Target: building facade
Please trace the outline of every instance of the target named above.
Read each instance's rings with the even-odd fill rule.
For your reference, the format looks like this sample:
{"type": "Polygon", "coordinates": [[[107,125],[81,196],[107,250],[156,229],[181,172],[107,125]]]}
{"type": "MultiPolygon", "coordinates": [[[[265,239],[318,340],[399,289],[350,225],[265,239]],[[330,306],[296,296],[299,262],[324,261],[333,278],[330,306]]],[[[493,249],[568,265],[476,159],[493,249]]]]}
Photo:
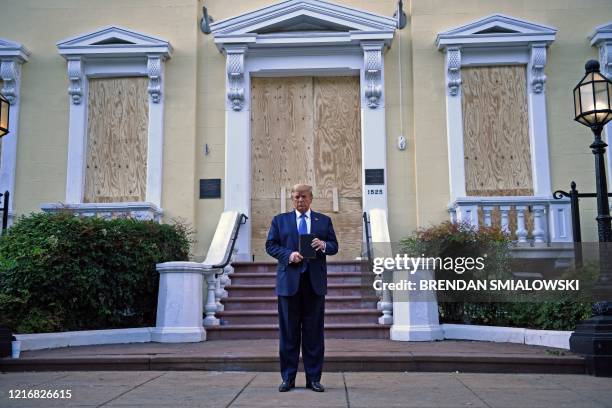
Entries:
{"type": "MultiPolygon", "coordinates": [[[[591,133],[573,120],[572,89],[582,76],[587,59],[599,59],[604,74],[612,76],[612,4],[610,0],[522,2],[503,0],[457,2],[418,0],[403,3],[406,24],[398,24],[397,0],[286,0],[75,1],[1,0],[0,45],[2,92],[12,101],[10,134],[2,139],[0,189],[12,191],[12,216],[68,205],[80,213],[109,215],[122,213],[169,222],[179,217],[196,227],[198,243],[192,252],[203,255],[209,246],[221,212],[234,209],[250,216],[237,241],[241,259],[266,260],[262,245],[272,215],[290,208],[290,186],[301,181],[314,185],[314,208],[333,216],[346,260],[361,253],[362,212],[379,207],[387,211],[391,238],[396,241],[418,227],[451,219],[504,226],[521,243],[571,242],[571,223],[568,202],[553,200],[552,193],[575,180],[580,191],[594,191],[593,160],[589,148],[591,133]],[[202,20],[204,6],[212,21],[202,20]]],[[[584,239],[595,240],[595,202],[582,202],[584,239]]]]}

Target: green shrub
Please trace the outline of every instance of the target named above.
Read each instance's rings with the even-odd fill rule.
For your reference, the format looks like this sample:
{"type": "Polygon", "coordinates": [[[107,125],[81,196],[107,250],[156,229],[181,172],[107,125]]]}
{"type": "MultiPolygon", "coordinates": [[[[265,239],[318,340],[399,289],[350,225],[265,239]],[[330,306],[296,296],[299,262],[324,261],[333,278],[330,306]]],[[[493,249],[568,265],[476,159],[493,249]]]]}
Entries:
{"type": "Polygon", "coordinates": [[[0,240],[0,322],[18,333],[45,332],[151,326],[155,321],[159,276],[154,265],[159,262],[188,260],[192,232],[182,224],[168,225],[130,219],[105,220],[92,217],[77,217],[67,213],[52,214],[36,213],[19,219],[0,240]]]}
{"type": "MultiPolygon", "coordinates": [[[[458,294],[459,299],[439,302],[440,319],[441,323],[456,323],[558,330],[573,330],[578,322],[590,316],[592,303],[553,294],[541,295],[537,302],[533,302],[533,297],[516,295],[517,294],[478,293],[481,300],[489,298],[490,302],[469,302],[458,294]]],[[[454,257],[477,257],[487,253],[486,269],[481,272],[461,275],[461,279],[512,279],[511,270],[512,260],[510,250],[511,244],[510,237],[498,228],[492,227],[481,227],[477,229],[468,224],[445,222],[428,228],[417,230],[413,235],[401,241],[402,249],[412,256],[454,257]]],[[[573,279],[579,274],[582,283],[588,284],[594,274],[586,269],[573,272],[573,279]]],[[[436,279],[457,279],[458,275],[451,271],[435,271],[436,279]]],[[[437,293],[441,299],[454,299],[454,293],[437,293]]]]}
{"type": "Polygon", "coordinates": [[[591,316],[591,302],[575,302],[567,300],[567,301],[527,302],[497,303],[466,303],[454,304],[448,303],[440,304],[440,319],[442,323],[463,323],[483,325],[519,327],[537,329],[562,330],[574,330],[577,323],[591,316]],[[462,310],[462,318],[458,319],[457,308],[462,310]]]}

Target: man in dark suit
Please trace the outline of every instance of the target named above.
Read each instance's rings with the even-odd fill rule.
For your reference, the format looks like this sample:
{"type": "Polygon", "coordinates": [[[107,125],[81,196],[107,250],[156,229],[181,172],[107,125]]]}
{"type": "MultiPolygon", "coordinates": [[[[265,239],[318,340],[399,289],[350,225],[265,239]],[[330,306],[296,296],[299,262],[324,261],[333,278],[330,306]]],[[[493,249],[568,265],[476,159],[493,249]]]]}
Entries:
{"type": "Polygon", "coordinates": [[[325,391],[320,381],[324,356],[324,320],[325,298],[327,291],[327,271],[326,256],[338,253],[338,245],[331,219],[327,216],[310,210],[313,196],[311,186],[300,184],[293,186],[291,196],[295,210],[275,216],[272,221],[266,243],[266,252],[278,260],[276,280],[276,292],[278,304],[280,340],[279,346],[282,382],[278,390],[283,393],[294,387],[298,365],[301,341],[302,354],[306,378],[306,387],[318,392],[325,391]],[[316,259],[304,259],[299,252],[299,235],[309,233],[314,235],[311,245],[316,251],[316,259]]]}

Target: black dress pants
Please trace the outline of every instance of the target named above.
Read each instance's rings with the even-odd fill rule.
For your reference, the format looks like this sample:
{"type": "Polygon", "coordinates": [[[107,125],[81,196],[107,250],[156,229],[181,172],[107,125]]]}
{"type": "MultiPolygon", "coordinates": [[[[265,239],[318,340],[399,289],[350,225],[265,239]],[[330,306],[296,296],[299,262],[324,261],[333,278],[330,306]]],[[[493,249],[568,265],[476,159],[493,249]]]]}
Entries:
{"type": "Polygon", "coordinates": [[[325,296],[316,295],[310,281],[309,267],[300,275],[300,284],[297,292],[291,296],[278,296],[278,305],[280,340],[279,349],[281,374],[283,381],[290,381],[295,379],[298,367],[300,348],[300,342],[305,373],[307,381],[320,381],[321,377],[324,355],[324,320],[325,296]]]}

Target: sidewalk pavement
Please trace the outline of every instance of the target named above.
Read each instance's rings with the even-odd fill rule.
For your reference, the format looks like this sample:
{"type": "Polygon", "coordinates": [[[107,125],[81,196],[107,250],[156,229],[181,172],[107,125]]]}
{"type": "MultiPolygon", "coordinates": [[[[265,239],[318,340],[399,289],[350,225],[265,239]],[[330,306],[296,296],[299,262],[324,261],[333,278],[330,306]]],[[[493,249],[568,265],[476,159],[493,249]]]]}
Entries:
{"type": "Polygon", "coordinates": [[[276,391],[280,381],[279,373],[262,372],[160,371],[130,372],[37,372],[0,374],[0,407],[66,407],[70,406],[121,407],[310,407],[378,407],[468,407],[472,408],[489,407],[555,407],[612,407],[612,379],[582,375],[544,374],[495,374],[410,372],[406,373],[354,372],[324,373],[321,381],[326,388],[325,393],[316,393],[305,388],[303,373],[298,374],[296,388],[286,393],[276,391]],[[71,390],[71,399],[9,399],[11,390],[26,390],[71,390]]]}

